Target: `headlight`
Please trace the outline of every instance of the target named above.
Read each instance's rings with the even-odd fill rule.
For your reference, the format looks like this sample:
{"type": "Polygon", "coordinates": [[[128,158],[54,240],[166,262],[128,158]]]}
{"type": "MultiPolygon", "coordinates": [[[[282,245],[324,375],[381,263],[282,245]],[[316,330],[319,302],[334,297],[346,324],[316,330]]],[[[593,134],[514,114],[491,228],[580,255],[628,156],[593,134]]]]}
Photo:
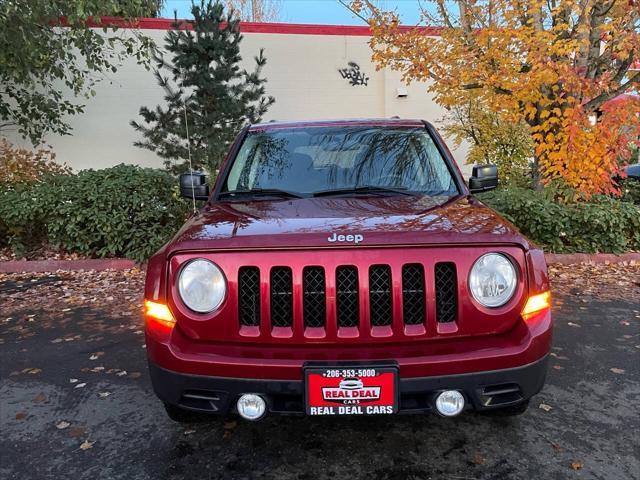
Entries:
{"type": "Polygon", "coordinates": [[[499,307],[507,303],[511,298],[515,291],[517,283],[517,276],[515,268],[511,261],[504,255],[497,253],[488,253],[478,258],[472,267],[469,278],[469,286],[474,299],[482,305],[488,307],[499,307]]]}
{"type": "Polygon", "coordinates": [[[226,295],[226,280],[221,270],[213,263],[204,259],[196,259],[191,261],[181,270],[178,281],[178,290],[181,298],[187,307],[196,312],[203,313],[211,312],[221,305],[226,295]]]}

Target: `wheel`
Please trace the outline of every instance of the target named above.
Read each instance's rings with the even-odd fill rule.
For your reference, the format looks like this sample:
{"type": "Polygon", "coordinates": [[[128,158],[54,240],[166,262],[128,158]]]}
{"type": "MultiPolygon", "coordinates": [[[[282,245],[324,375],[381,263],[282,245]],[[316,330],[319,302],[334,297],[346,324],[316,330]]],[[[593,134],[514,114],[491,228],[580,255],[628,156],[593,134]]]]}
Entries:
{"type": "Polygon", "coordinates": [[[491,410],[483,411],[482,413],[489,416],[500,417],[506,417],[517,416],[525,413],[529,406],[529,399],[519,404],[501,408],[491,410]]]}
{"type": "Polygon", "coordinates": [[[211,416],[204,413],[200,413],[187,410],[181,408],[164,402],[164,407],[167,414],[169,418],[175,422],[182,423],[199,423],[207,421],[211,419],[211,416]]]}

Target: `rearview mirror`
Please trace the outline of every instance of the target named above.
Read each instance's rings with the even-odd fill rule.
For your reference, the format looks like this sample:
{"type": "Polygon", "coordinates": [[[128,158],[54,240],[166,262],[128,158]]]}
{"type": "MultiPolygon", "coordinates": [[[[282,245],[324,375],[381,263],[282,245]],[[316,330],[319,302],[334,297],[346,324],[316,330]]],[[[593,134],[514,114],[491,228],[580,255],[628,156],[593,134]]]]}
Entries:
{"type": "Polygon", "coordinates": [[[489,165],[473,166],[472,175],[469,179],[469,189],[471,193],[477,193],[495,189],[498,185],[498,170],[496,165],[487,164],[489,165]]]}
{"type": "Polygon", "coordinates": [[[179,178],[180,184],[180,195],[185,198],[199,200],[208,200],[209,196],[209,186],[206,182],[206,175],[200,172],[193,172],[191,173],[181,174],[179,178]]]}

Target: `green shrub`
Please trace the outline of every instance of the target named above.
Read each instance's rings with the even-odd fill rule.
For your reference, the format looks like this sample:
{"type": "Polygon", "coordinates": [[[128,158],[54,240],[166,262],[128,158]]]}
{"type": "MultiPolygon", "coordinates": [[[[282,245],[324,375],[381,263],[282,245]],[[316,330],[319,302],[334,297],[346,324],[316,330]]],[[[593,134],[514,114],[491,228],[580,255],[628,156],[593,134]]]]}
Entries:
{"type": "MultiPolygon", "coordinates": [[[[25,201],[29,195],[30,185],[42,182],[44,178],[50,175],[71,175],[71,170],[68,166],[60,164],[55,161],[55,154],[50,150],[43,148],[34,151],[17,147],[2,138],[0,142],[0,198],[5,195],[3,205],[9,207],[0,217],[0,247],[6,247],[12,239],[23,238],[30,244],[36,244],[42,237],[42,223],[34,222],[32,216],[37,212],[29,210],[25,212],[25,201]],[[10,223],[6,224],[8,218],[10,223]]],[[[25,248],[25,244],[19,242],[13,245],[18,254],[25,248]]]]}
{"type": "Polygon", "coordinates": [[[620,184],[622,195],[621,200],[633,203],[636,205],[640,206],[640,181],[633,179],[625,179],[620,184]]]}
{"type": "Polygon", "coordinates": [[[189,205],[177,196],[177,183],[174,177],[162,171],[127,165],[120,165],[115,167],[101,170],[84,170],[75,175],[54,175],[46,177],[42,183],[3,191],[0,195],[0,224],[4,224],[8,234],[8,241],[17,252],[28,249],[32,244],[46,240],[51,244],[64,250],[98,257],[121,256],[141,261],[146,259],[172,236],[184,221],[189,205]]]}
{"type": "Polygon", "coordinates": [[[11,246],[18,256],[22,256],[26,251],[46,240],[46,218],[49,210],[48,206],[40,199],[38,184],[18,184],[10,188],[0,188],[0,246],[11,246]]]}
{"type": "Polygon", "coordinates": [[[604,196],[593,197],[590,201],[562,204],[553,201],[541,193],[526,189],[516,188],[508,188],[486,193],[479,196],[482,201],[502,214],[519,228],[529,238],[552,252],[598,252],[621,253],[625,251],[640,249],[640,208],[628,202],[604,196]]]}

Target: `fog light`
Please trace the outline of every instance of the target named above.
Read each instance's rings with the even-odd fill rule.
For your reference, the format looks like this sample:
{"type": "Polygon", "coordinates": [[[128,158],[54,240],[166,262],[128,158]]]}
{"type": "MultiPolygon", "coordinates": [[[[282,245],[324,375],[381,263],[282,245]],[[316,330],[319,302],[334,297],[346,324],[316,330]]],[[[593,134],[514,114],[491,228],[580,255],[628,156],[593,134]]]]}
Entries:
{"type": "Polygon", "coordinates": [[[451,417],[459,414],[464,408],[465,403],[464,396],[459,391],[453,390],[445,391],[439,394],[436,399],[436,406],[437,410],[441,415],[451,417]]]}
{"type": "Polygon", "coordinates": [[[266,404],[263,398],[255,394],[243,394],[239,399],[237,403],[237,409],[240,416],[248,420],[258,420],[266,413],[266,404]]]}

